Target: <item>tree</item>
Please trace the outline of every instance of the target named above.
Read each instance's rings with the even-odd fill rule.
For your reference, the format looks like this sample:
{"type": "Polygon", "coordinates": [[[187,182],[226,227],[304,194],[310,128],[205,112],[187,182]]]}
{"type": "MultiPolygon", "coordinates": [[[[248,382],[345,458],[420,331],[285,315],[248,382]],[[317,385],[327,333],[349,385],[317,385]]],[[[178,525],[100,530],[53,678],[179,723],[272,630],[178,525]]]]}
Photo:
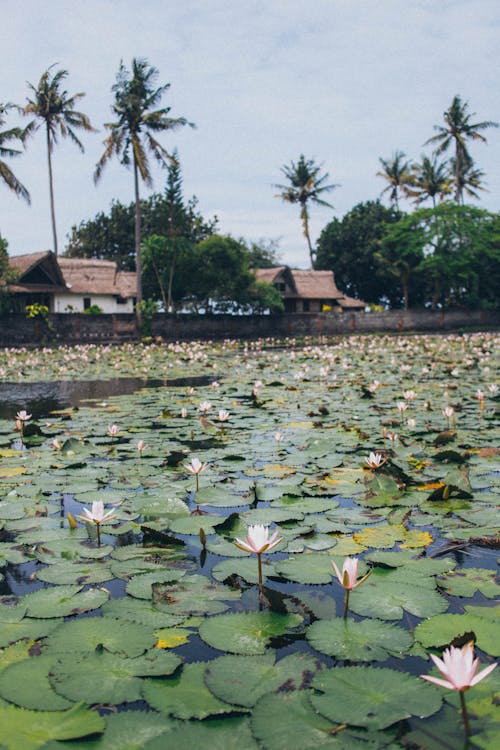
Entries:
{"type": "Polygon", "coordinates": [[[380,243],[380,248],[375,254],[375,258],[383,271],[399,281],[402,290],[404,309],[409,309],[410,303],[410,290],[412,282],[416,292],[419,288],[414,282],[423,259],[423,245],[422,234],[416,230],[412,233],[407,232],[407,225],[412,222],[413,214],[402,218],[388,227],[387,232],[380,243]]]}
{"type": "MultiPolygon", "coordinates": [[[[0,131],[0,177],[10,189],[18,196],[30,203],[30,194],[26,188],[15,175],[9,166],[3,159],[6,157],[16,157],[20,155],[21,151],[8,145],[13,141],[18,141],[22,144],[26,135],[26,131],[18,127],[14,127],[6,130],[0,131]]],[[[6,123],[6,114],[13,105],[9,104],[0,104],[0,128],[6,123]]]]}
{"type": "Polygon", "coordinates": [[[470,197],[478,198],[478,190],[483,191],[487,189],[481,184],[485,173],[474,165],[472,161],[465,158],[458,169],[456,161],[453,157],[451,161],[452,169],[460,196],[459,204],[464,205],[464,193],[470,197]]]}
{"type": "Polygon", "coordinates": [[[312,246],[309,230],[309,220],[308,203],[334,208],[319,196],[339,186],[335,184],[324,185],[325,181],[329,178],[328,172],[320,176],[321,165],[316,165],[313,159],[307,159],[301,154],[297,163],[292,161],[290,165],[285,165],[280,169],[290,183],[286,185],[277,184],[273,186],[283,191],[277,196],[286,202],[300,205],[300,217],[302,221],[304,235],[307,241],[310,256],[311,266],[314,270],[315,264],[315,251],[312,246]]]}
{"type": "Polygon", "coordinates": [[[409,195],[409,187],[411,183],[411,168],[410,163],[406,158],[405,152],[397,151],[392,155],[391,160],[380,158],[378,159],[384,170],[376,173],[376,175],[384,178],[389,183],[380,194],[383,195],[389,191],[390,204],[397,210],[399,210],[399,194],[405,196],[409,195]]]}
{"type": "Polygon", "coordinates": [[[439,162],[435,155],[432,159],[424,155],[419,163],[412,165],[410,183],[408,194],[415,199],[416,204],[419,205],[430,198],[435,208],[437,199],[442,200],[451,193],[451,177],[447,161],[439,162]]]}
{"type": "Polygon", "coordinates": [[[0,235],[0,314],[6,313],[11,311],[11,296],[7,290],[7,285],[16,281],[18,274],[15,270],[10,267],[9,263],[8,248],[8,241],[0,235]]]}
{"type": "Polygon", "coordinates": [[[249,254],[249,263],[251,268],[269,268],[279,265],[279,251],[278,240],[261,238],[260,240],[247,242],[241,238],[241,242],[244,243],[249,254]]]}
{"type": "Polygon", "coordinates": [[[479,132],[492,127],[498,127],[498,123],[489,120],[477,122],[471,122],[471,118],[476,117],[475,113],[469,113],[469,103],[462,101],[461,96],[457,95],[453,98],[451,105],[443,114],[445,125],[433,126],[437,133],[426,141],[426,144],[438,144],[435,151],[437,155],[445,153],[450,147],[454,148],[453,174],[455,193],[454,198],[457,203],[461,203],[463,198],[463,184],[460,177],[467,164],[472,165],[473,161],[468,149],[468,140],[477,140],[486,142],[486,138],[479,132]]]}
{"type": "Polygon", "coordinates": [[[77,136],[75,130],[95,131],[86,115],[74,109],[75,103],[86,94],[78,93],[70,96],[67,91],[61,89],[62,83],[69,73],[65,70],[58,70],[52,75],[53,64],[42,75],[37,85],[27,84],[34,94],[34,99],[29,99],[27,104],[22,110],[25,116],[34,115],[35,119],[30,122],[25,131],[30,133],[36,131],[43,123],[45,127],[48,163],[50,206],[54,251],[57,256],[58,250],[54,198],[52,160],[52,152],[60,134],[63,138],[69,137],[83,152],[84,148],[77,136]]]}
{"type": "Polygon", "coordinates": [[[391,227],[382,243],[381,256],[394,261],[394,271],[401,272],[403,262],[409,261],[411,272],[417,274],[419,291],[423,292],[423,300],[433,308],[438,306],[465,305],[471,307],[490,307],[496,304],[500,277],[500,217],[470,206],[463,206],[448,201],[432,209],[420,209],[409,215],[402,217],[399,222],[391,227]]]}
{"type": "Polygon", "coordinates": [[[394,278],[381,268],[375,256],[379,249],[380,243],[391,225],[400,218],[401,214],[394,209],[383,206],[379,201],[369,201],[357,205],[341,219],[334,218],[321,232],[317,245],[317,268],[334,270],[336,283],[341,291],[368,302],[377,303],[389,301],[394,304],[399,304],[400,294],[394,287],[394,278]]]}
{"type": "Polygon", "coordinates": [[[139,185],[139,178],[148,186],[152,185],[152,179],[148,156],[148,152],[162,167],[173,161],[171,156],[155,137],[159,133],[189,124],[184,117],[173,118],[169,116],[172,107],[156,108],[165,92],[170,88],[170,83],[155,88],[159,70],[149,65],[145,59],[133,58],[131,72],[127,70],[122,61],[117,74],[116,81],[112,88],[115,99],[111,109],[118,119],[114,122],[104,124],[110,133],[105,140],[105,150],[95,169],[94,180],[98,182],[106,165],[114,155],[126,167],[132,165],[134,181],[135,213],[134,230],[135,239],[134,243],[137,279],[137,306],[142,302],[141,224],[139,185]]]}

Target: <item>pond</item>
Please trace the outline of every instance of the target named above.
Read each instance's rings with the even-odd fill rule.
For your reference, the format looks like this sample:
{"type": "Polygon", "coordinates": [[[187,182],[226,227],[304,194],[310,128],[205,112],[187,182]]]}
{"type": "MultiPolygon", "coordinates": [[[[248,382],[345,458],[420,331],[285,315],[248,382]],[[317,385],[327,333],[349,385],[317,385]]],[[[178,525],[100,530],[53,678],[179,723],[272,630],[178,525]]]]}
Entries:
{"type": "MultiPolygon", "coordinates": [[[[6,747],[137,748],[194,747],[202,743],[223,748],[279,750],[310,748],[455,748],[465,746],[458,694],[420,679],[421,674],[439,675],[428,656],[473,641],[483,669],[494,662],[499,650],[497,614],[498,500],[498,337],[491,333],[466,336],[350,337],[295,346],[182,344],[7,353],[1,361],[0,476],[0,707],[6,747]],[[258,555],[243,549],[254,525],[266,526],[280,541],[258,555]],[[336,578],[347,557],[359,563],[345,609],[347,579],[336,578]],[[70,361],[79,372],[78,382],[60,381],[70,361]],[[21,409],[32,417],[15,422],[21,409]],[[128,377],[113,377],[119,367],[128,377]]],[[[490,748],[498,742],[494,720],[500,670],[495,670],[466,693],[473,747],[490,748]]]]}

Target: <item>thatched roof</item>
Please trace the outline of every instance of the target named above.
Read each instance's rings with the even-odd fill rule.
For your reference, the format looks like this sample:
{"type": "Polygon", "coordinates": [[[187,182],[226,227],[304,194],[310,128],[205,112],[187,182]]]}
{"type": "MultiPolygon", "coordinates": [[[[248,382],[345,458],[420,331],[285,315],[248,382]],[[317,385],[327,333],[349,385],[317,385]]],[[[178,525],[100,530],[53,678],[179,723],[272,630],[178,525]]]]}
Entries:
{"type": "Polygon", "coordinates": [[[136,296],[136,274],[132,272],[122,272],[117,270],[116,262],[94,259],[67,258],[61,257],[58,261],[69,291],[73,293],[98,295],[103,294],[115,295],[125,298],[136,296]]]}
{"type": "Polygon", "coordinates": [[[256,280],[273,284],[283,280],[286,284],[286,291],[281,295],[286,299],[321,300],[325,302],[331,301],[343,308],[350,309],[362,309],[366,306],[364,302],[345,295],[337,288],[333,270],[313,270],[291,269],[287,266],[280,266],[276,267],[255,269],[256,280]]]}
{"type": "Polygon", "coordinates": [[[9,285],[9,289],[13,292],[37,291],[42,292],[65,292],[89,295],[112,295],[127,299],[136,295],[136,273],[117,271],[117,264],[113,261],[73,258],[57,257],[50,251],[17,256],[9,257],[9,264],[17,273],[17,278],[14,284],[9,285]]]}

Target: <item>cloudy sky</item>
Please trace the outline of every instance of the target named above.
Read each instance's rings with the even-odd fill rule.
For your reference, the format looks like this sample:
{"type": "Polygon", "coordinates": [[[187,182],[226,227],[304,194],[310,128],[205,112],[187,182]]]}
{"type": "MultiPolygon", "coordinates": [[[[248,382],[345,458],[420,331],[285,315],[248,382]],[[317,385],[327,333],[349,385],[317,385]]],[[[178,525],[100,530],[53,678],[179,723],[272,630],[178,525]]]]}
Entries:
{"type": "MultiPolygon", "coordinates": [[[[400,149],[415,160],[426,150],[422,147],[456,94],[468,101],[478,120],[500,120],[500,44],[500,5],[497,0],[187,0],[0,0],[2,27],[2,75],[0,101],[23,104],[28,94],[27,81],[37,83],[42,72],[53,63],[68,70],[68,93],[86,92],[77,109],[86,112],[99,133],[82,135],[84,154],[68,141],[60,142],[53,156],[59,245],[64,248],[71,226],[109,208],[112,198],[129,203],[133,194],[132,174],[118,163],[109,164],[96,188],[91,175],[103,149],[104,123],[111,120],[112,85],[121,58],[128,66],[133,57],[144,57],[160,71],[159,82],[172,84],[163,102],[172,106],[171,116],[184,116],[197,126],[163,135],[162,144],[179,151],[186,198],[196,195],[204,216],[218,215],[220,232],[248,239],[278,239],[283,262],[306,267],[308,256],[297,208],[276,198],[274,184],[284,181],[279,168],[304,155],[319,162],[338,186],[328,197],[335,209],[312,207],[311,230],[314,240],[332,216],[340,217],[359,202],[377,198],[383,188],[378,159],[400,149]]],[[[26,205],[1,184],[0,233],[8,240],[10,255],[51,248],[45,139],[41,130],[29,142],[25,154],[8,163],[31,192],[32,206],[26,205]]],[[[500,211],[500,129],[487,131],[488,144],[474,144],[470,150],[485,174],[488,190],[479,204],[492,211],[500,211]]],[[[154,170],[155,190],[162,190],[166,173],[154,170]]]]}

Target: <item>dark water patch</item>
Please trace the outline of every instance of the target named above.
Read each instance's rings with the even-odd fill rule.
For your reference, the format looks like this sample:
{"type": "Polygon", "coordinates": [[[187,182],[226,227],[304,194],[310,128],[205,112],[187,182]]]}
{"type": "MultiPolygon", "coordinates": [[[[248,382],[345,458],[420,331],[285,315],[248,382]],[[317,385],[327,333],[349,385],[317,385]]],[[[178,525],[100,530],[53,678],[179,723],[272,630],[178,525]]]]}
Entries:
{"type": "Polygon", "coordinates": [[[175,387],[199,387],[207,385],[213,380],[212,376],[203,376],[168,379],[151,379],[135,377],[103,380],[80,380],[70,381],[66,380],[46,382],[0,382],[0,418],[13,419],[18,411],[23,409],[32,414],[35,419],[47,417],[51,411],[80,406],[84,402],[100,401],[116,396],[129,395],[144,388],[175,387]]]}

